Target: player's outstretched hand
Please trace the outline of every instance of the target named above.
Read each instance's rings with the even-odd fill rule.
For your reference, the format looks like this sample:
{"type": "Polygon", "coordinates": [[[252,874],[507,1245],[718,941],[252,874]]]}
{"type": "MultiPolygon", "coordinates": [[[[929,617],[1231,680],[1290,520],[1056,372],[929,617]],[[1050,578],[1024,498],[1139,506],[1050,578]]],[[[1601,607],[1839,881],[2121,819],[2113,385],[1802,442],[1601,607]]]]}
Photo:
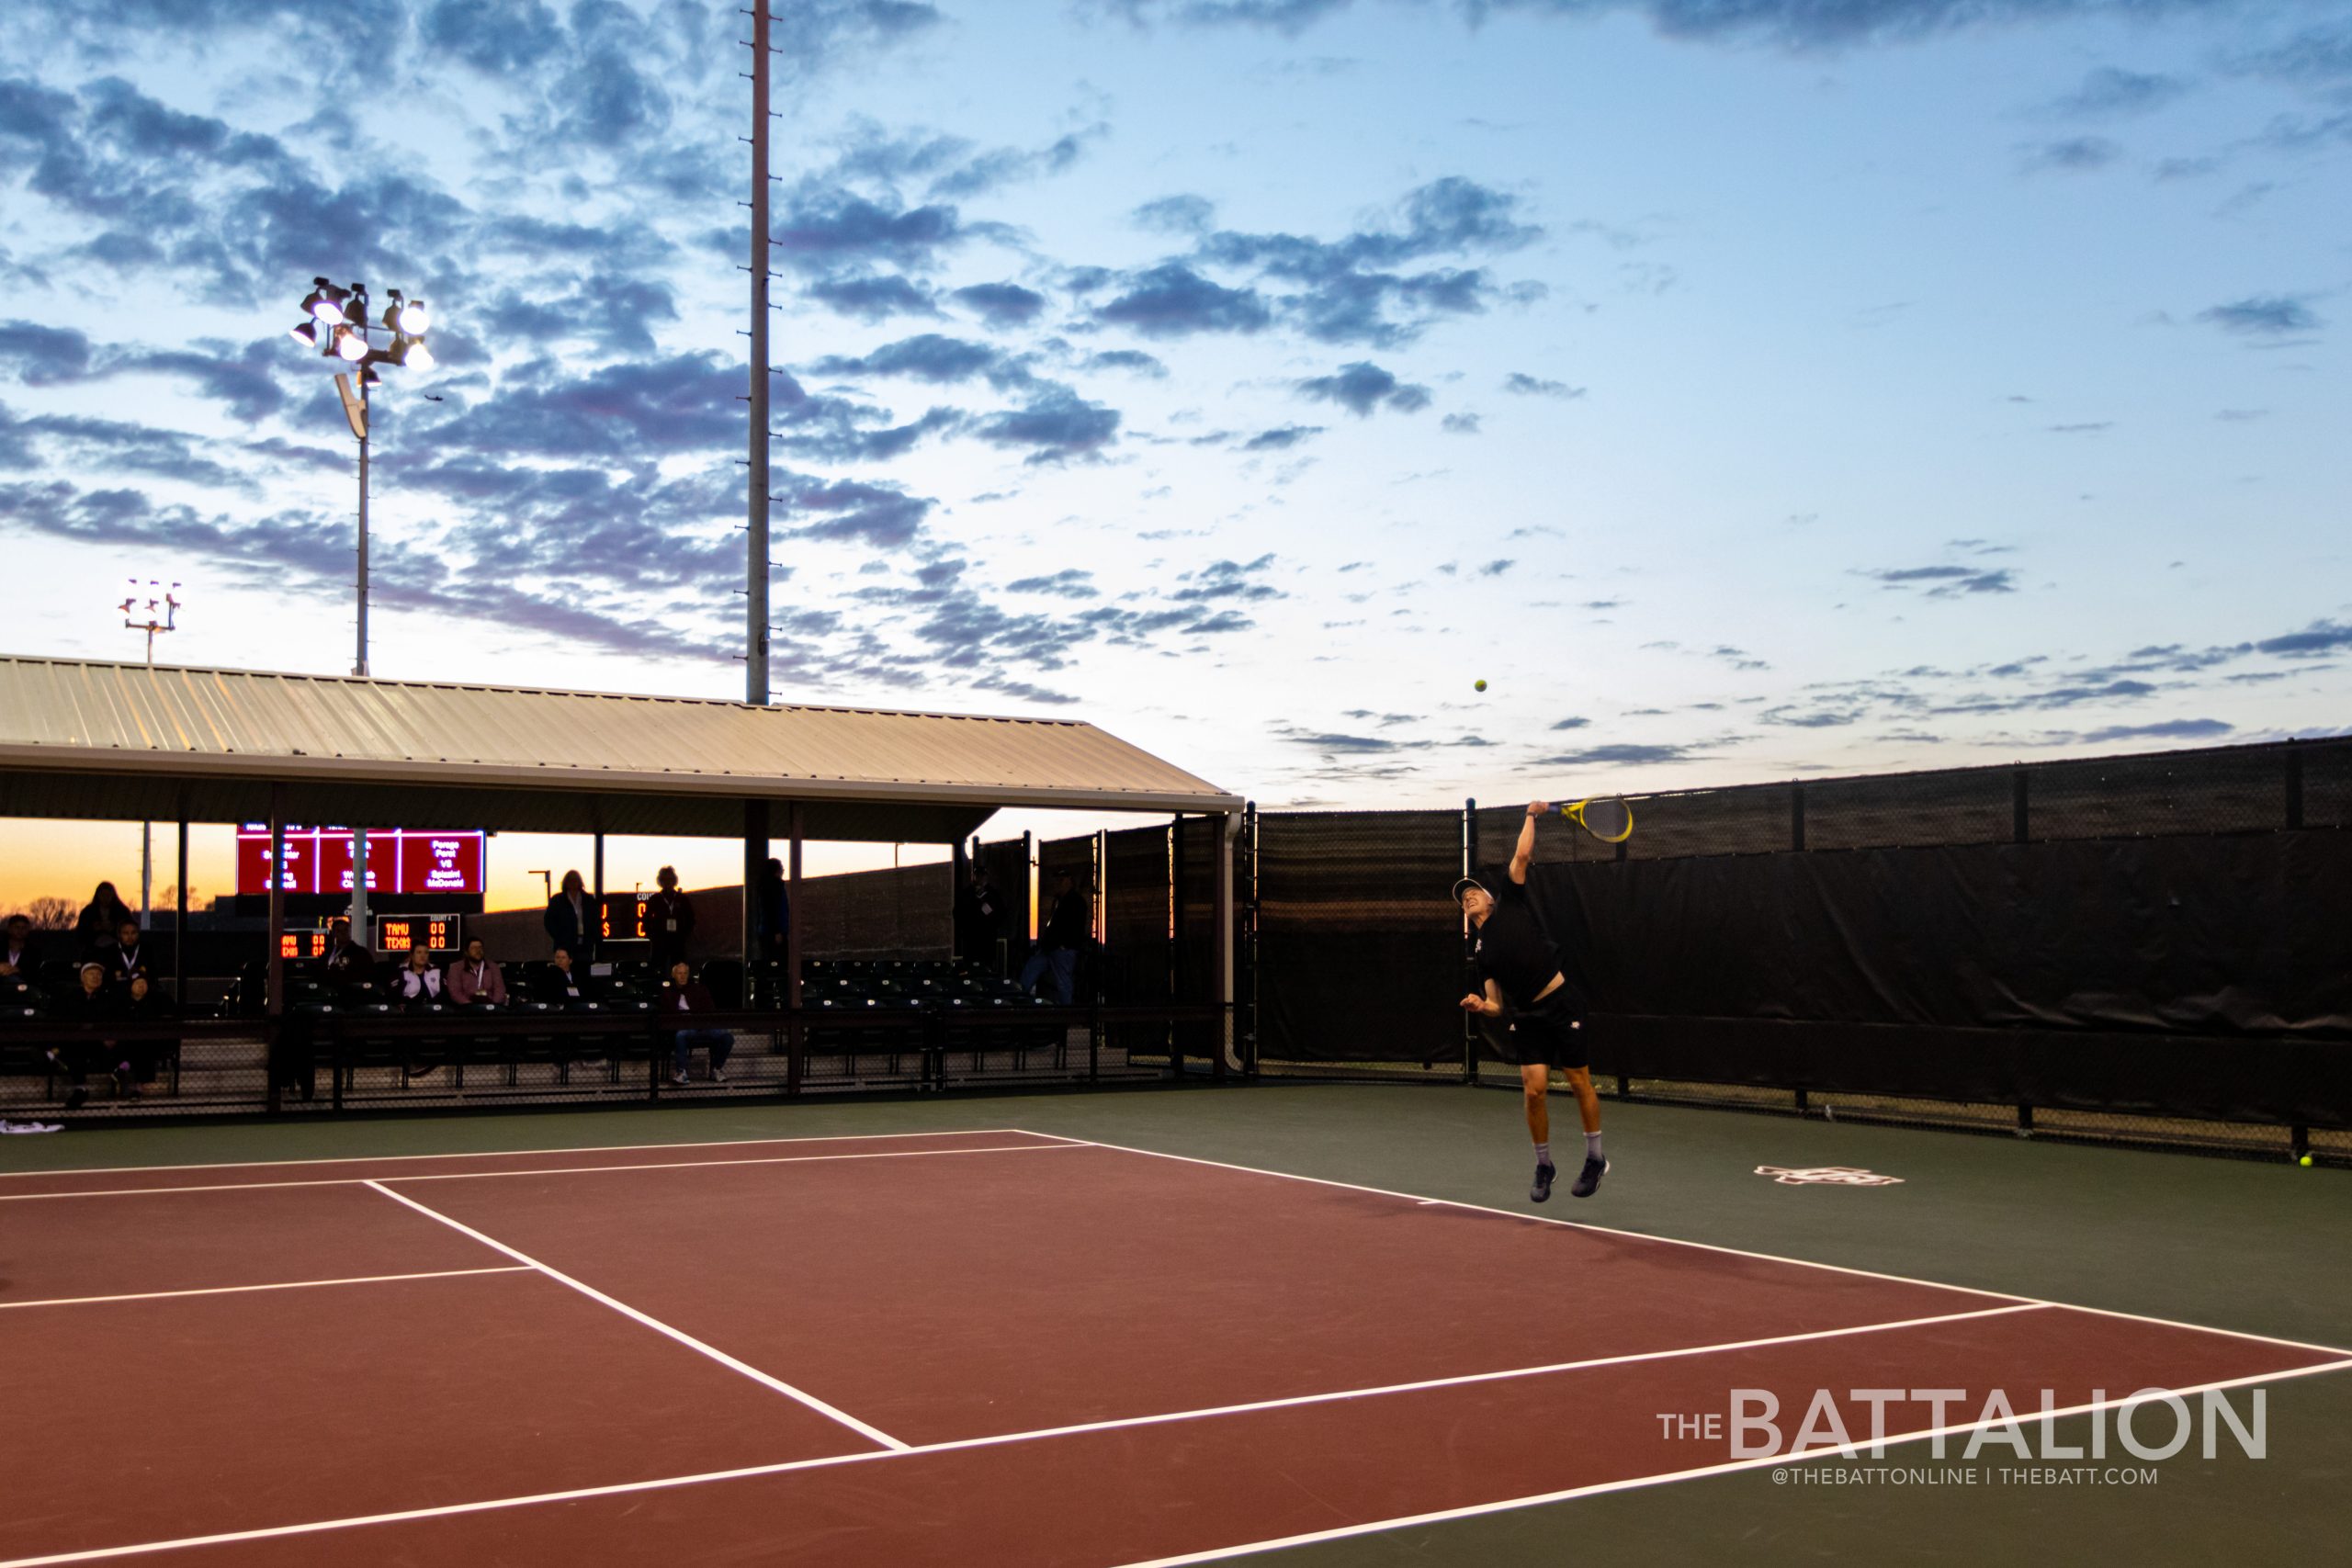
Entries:
{"type": "Polygon", "coordinates": [[[1463,1010],[1473,1012],[1484,1012],[1487,1000],[1478,993],[1468,993],[1462,998],[1459,1004],[1463,1010]]]}
{"type": "Polygon", "coordinates": [[[1527,808],[1527,814],[1534,818],[1549,814],[1552,809],[1551,803],[1541,800],[1537,800],[1530,803],[1527,808]]]}

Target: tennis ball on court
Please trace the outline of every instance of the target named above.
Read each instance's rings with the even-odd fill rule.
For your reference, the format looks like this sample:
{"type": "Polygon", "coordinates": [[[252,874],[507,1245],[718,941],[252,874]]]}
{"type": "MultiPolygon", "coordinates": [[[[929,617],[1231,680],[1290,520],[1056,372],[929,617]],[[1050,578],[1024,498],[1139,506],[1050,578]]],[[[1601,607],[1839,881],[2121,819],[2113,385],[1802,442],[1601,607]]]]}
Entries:
{"type": "Polygon", "coordinates": [[[2307,1153],[2301,1156],[2298,1163],[2301,1168],[2309,1168],[2312,1166],[2312,1156],[2307,1153]]]}
{"type": "Polygon", "coordinates": [[[1487,682],[1483,678],[1474,681],[1474,690],[1482,693],[1487,689],[1487,682]]]}

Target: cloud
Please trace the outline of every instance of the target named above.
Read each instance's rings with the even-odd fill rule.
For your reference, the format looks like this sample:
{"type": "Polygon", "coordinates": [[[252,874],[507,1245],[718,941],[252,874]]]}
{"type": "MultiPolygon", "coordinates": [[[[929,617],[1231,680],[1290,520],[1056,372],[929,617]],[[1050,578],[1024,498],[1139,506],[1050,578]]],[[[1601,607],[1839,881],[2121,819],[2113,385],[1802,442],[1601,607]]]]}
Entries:
{"type": "Polygon", "coordinates": [[[2199,310],[2197,319],[2232,333],[2248,336],[2273,337],[2315,331],[2324,324],[2301,297],[2283,295],[2255,296],[2199,310]]]}
{"type": "Polygon", "coordinates": [[[1125,292],[1096,310],[1098,321],[1126,327],[1148,337],[1176,338],[1208,333],[1253,333],[1264,330],[1272,321],[1272,310],[1254,289],[1224,288],[1180,264],[1166,263],[1128,278],[1125,292]]]}
{"type": "Polygon", "coordinates": [[[1591,765],[1638,765],[1692,760],[1705,754],[1690,745],[1623,742],[1611,743],[1532,759],[1531,767],[1560,767],[1591,765]]]}
{"type": "Polygon", "coordinates": [[[956,290],[948,297],[978,313],[992,327],[1001,328],[1027,325],[1041,314],[1046,302],[1044,295],[1008,281],[966,287],[956,290]]]}
{"type": "Polygon", "coordinates": [[[925,333],[887,344],[859,357],[827,356],[808,367],[812,374],[830,376],[899,376],[937,385],[984,378],[1001,386],[1017,386],[1028,382],[1028,372],[989,344],[933,333],[925,333]]]}
{"type": "Polygon", "coordinates": [[[1261,580],[1276,558],[1269,552],[1245,563],[1224,558],[1180,579],[1191,584],[1170,596],[1178,603],[1225,600],[1250,602],[1283,598],[1288,595],[1261,580]]]}
{"type": "Polygon", "coordinates": [[[1080,363],[1079,368],[1089,371],[1106,370],[1120,370],[1157,379],[1165,378],[1169,373],[1165,365],[1154,355],[1138,350],[1108,350],[1092,353],[1080,363]]]}
{"type": "Polygon", "coordinates": [[[1131,219],[1138,227],[1156,231],[1186,234],[1205,233],[1212,226],[1215,215],[1215,206],[1205,198],[1195,195],[1174,195],[1148,202],[1134,209],[1131,219]]]}
{"type": "Polygon", "coordinates": [[[1240,449],[1246,452],[1290,449],[1323,432],[1325,427],[1292,424],[1262,431],[1243,443],[1240,449]]]}
{"type": "Polygon", "coordinates": [[[2123,149],[2110,140],[2094,136],[2078,136],[2046,142],[2023,150],[2020,165],[2023,171],[2088,172],[2106,167],[2121,157],[2123,149]]]}
{"type": "Polygon", "coordinates": [[[1122,420],[1118,411],[1088,400],[1067,388],[1055,388],[1021,409],[978,419],[969,428],[980,439],[997,446],[1026,450],[1026,464],[1061,464],[1072,458],[1093,457],[1114,441],[1122,420]]]}
{"type": "Polygon", "coordinates": [[[1516,563],[1513,559],[1506,558],[1491,559],[1482,564],[1477,570],[1480,576],[1492,578],[1508,574],[1516,563]]]}
{"type": "Polygon", "coordinates": [[[2177,100],[2187,90],[2187,85],[2176,77],[2159,73],[2143,73],[2109,66],[2089,70],[2075,91],[2047,106],[2047,112],[2066,118],[2099,118],[2147,113],[2177,100]]]}
{"type": "Polygon", "coordinates": [[[1558,380],[1543,378],[1521,372],[1511,372],[1503,380],[1500,390],[1516,395],[1542,396],[1568,400],[1586,396],[1586,389],[1570,385],[1558,380]]]}
{"type": "Polygon", "coordinates": [[[2210,718],[2172,720],[2140,726],[2113,726],[2091,731],[2078,738],[2083,743],[2099,744],[2129,739],[2207,739],[2232,733],[2235,727],[2226,722],[2210,718]]]}
{"type": "Polygon", "coordinates": [[[821,277],[804,288],[802,296],[843,316],[873,323],[894,315],[937,316],[940,312],[930,290],[902,276],[850,273],[821,277]]]}
{"type": "Polygon", "coordinates": [[[1445,415],[1442,421],[1442,427],[1447,434],[1475,434],[1480,432],[1480,416],[1474,412],[1456,412],[1445,415]]]}
{"type": "Polygon", "coordinates": [[[1050,576],[1036,576],[1015,581],[1006,585],[1008,592],[1054,594],[1058,596],[1093,598],[1099,597],[1099,591],[1092,586],[1092,571],[1076,569],[1066,569],[1050,576]]]}
{"type": "Polygon", "coordinates": [[[1555,731],[1564,731],[1582,729],[1589,727],[1591,719],[1582,716],[1571,716],[1555,722],[1548,728],[1555,731]]]}
{"type": "Polygon", "coordinates": [[[1384,405],[1395,412],[1409,413],[1427,408],[1432,397],[1426,386],[1401,382],[1393,373],[1371,362],[1359,361],[1345,365],[1331,375],[1300,380],[1295,384],[1297,392],[1307,399],[1335,402],[1360,417],[1366,417],[1384,405]]]}
{"type": "Polygon", "coordinates": [[[2279,657],[2299,658],[2352,650],[2352,625],[2321,620],[2301,631],[2260,640],[2251,645],[2256,651],[2279,657]]]}
{"type": "Polygon", "coordinates": [[[1921,589],[1928,598],[1941,598],[2016,592],[2015,574],[2012,570],[1986,570],[1953,565],[1939,565],[1917,568],[1866,570],[1859,573],[1892,589],[1921,589]]]}

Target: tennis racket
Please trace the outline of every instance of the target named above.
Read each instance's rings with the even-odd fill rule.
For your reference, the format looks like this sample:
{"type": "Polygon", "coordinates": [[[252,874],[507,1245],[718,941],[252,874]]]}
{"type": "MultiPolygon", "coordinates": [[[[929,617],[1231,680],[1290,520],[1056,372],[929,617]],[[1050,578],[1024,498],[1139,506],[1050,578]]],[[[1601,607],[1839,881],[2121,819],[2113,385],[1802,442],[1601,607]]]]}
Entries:
{"type": "Polygon", "coordinates": [[[1622,797],[1595,797],[1559,806],[1559,812],[1601,841],[1613,844],[1623,842],[1630,838],[1634,824],[1631,808],[1622,797]]]}

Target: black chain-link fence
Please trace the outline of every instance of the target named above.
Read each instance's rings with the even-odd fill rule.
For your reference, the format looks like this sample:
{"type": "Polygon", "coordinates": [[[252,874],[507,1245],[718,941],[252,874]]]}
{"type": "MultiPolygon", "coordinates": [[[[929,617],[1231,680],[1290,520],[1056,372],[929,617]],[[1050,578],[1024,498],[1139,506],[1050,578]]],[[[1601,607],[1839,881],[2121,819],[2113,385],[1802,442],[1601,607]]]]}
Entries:
{"type": "MultiPolygon", "coordinates": [[[[2295,743],[1635,795],[1632,840],[1606,846],[1556,815],[1538,819],[1539,905],[1591,986],[1596,1077],[1605,1093],[1806,1114],[2340,1159],[2352,1148],[2352,738],[2295,743]]],[[[732,1036],[719,1079],[708,1042],[691,1042],[679,1076],[674,1021],[654,1016],[652,977],[624,963],[565,1003],[534,961],[508,965],[516,1001],[505,1015],[416,1015],[338,989],[311,964],[288,964],[286,1022],[261,1019],[259,964],[231,987],[224,1017],[172,1023],[76,1021],[35,986],[0,990],[0,1115],[28,1120],[236,1111],[473,1105],[907,1088],[1001,1078],[1086,1079],[1201,1068],[1222,1056],[1215,919],[1218,823],[1194,818],[1035,845],[1042,897],[1031,913],[1029,840],[979,846],[1002,900],[1003,954],[947,956],[952,873],[936,864],[805,884],[806,1006],[787,1015],[775,966],[714,959],[704,976],[729,1012],[706,1020],[732,1036]],[[1094,931],[1066,1010],[1013,982],[1066,869],[1094,931]]],[[[1526,818],[1517,804],[1421,812],[1249,813],[1233,842],[1238,1058],[1264,1075],[1469,1082],[1494,1056],[1453,1003],[1470,983],[1451,884],[1465,866],[1496,875],[1526,818]]]]}

